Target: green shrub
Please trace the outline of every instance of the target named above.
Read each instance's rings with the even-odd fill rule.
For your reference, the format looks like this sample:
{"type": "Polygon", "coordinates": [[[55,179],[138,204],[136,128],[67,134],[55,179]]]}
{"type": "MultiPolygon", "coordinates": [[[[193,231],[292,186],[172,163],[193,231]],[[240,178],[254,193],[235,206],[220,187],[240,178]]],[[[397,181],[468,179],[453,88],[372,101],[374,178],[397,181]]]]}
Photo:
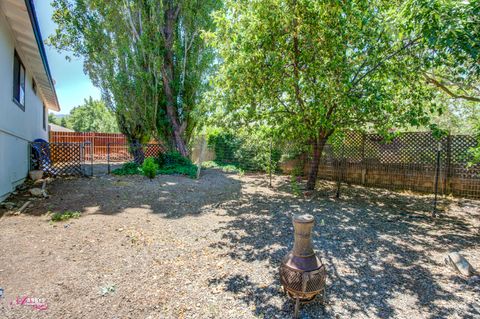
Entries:
{"type": "Polygon", "coordinates": [[[233,162],[236,160],[236,153],[239,149],[242,143],[241,139],[231,133],[223,132],[219,131],[215,131],[210,134],[207,139],[207,145],[215,150],[216,160],[219,162],[226,162],[224,163],[233,162]]]}
{"type": "Polygon", "coordinates": [[[112,173],[112,174],[119,175],[135,175],[141,173],[140,170],[140,168],[138,164],[134,162],[127,162],[129,163],[125,163],[121,168],[113,170],[112,173]]]}
{"type": "Polygon", "coordinates": [[[279,143],[272,143],[269,133],[263,132],[256,133],[246,132],[235,134],[217,130],[209,134],[207,141],[209,148],[215,150],[215,163],[224,169],[225,166],[232,165],[244,171],[259,172],[269,172],[271,167],[273,172],[279,171],[279,163],[283,153],[276,147],[271,150],[271,146],[279,143]]]}
{"type": "Polygon", "coordinates": [[[152,179],[158,174],[172,175],[176,174],[183,175],[195,178],[197,173],[197,166],[193,164],[190,159],[184,157],[179,153],[174,151],[160,154],[158,158],[148,157],[144,162],[142,166],[140,166],[134,162],[125,163],[121,168],[112,171],[113,174],[118,175],[131,175],[142,174],[152,179]]]}
{"type": "Polygon", "coordinates": [[[237,174],[243,175],[244,171],[239,167],[233,164],[228,164],[220,162],[214,161],[208,161],[203,163],[202,162],[202,167],[207,168],[213,168],[220,169],[224,172],[231,173],[239,173],[237,174]]]}
{"type": "Polygon", "coordinates": [[[142,171],[145,176],[151,179],[155,178],[156,175],[159,168],[155,160],[156,159],[152,157],[148,157],[144,162],[142,165],[141,169],[142,171]]]}
{"type": "Polygon", "coordinates": [[[162,168],[159,169],[159,174],[170,175],[177,175],[175,174],[184,175],[193,178],[195,178],[197,173],[197,166],[192,164],[193,165],[186,166],[188,165],[178,166],[180,165],[174,166],[170,166],[162,168]]]}
{"type": "Polygon", "coordinates": [[[58,212],[53,214],[51,218],[52,223],[53,222],[57,222],[64,221],[68,220],[72,218],[79,218],[81,215],[81,213],[77,211],[67,211],[63,212],[58,212]]]}
{"type": "Polygon", "coordinates": [[[161,154],[160,155],[157,161],[159,165],[158,173],[166,175],[174,175],[176,174],[188,176],[195,179],[197,172],[197,166],[193,164],[189,158],[183,157],[178,151],[174,151],[161,154]]]}
{"type": "Polygon", "coordinates": [[[295,196],[300,196],[301,194],[301,192],[300,187],[298,183],[297,178],[297,177],[293,175],[292,174],[290,183],[292,191],[295,196]]]}
{"type": "Polygon", "coordinates": [[[171,152],[161,153],[158,159],[158,163],[160,167],[173,166],[177,165],[184,166],[192,165],[192,163],[190,159],[183,156],[178,152],[177,151],[173,151],[171,152]]]}

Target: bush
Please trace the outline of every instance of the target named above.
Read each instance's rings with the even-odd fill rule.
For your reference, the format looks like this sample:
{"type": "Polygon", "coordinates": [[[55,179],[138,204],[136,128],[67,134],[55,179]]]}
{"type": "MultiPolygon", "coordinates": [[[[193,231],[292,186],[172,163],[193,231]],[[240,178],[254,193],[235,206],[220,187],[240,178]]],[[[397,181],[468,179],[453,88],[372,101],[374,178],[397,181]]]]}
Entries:
{"type": "Polygon", "coordinates": [[[162,153],[161,152],[158,159],[158,163],[160,167],[172,166],[176,165],[185,166],[192,165],[192,164],[191,160],[187,158],[182,156],[179,152],[175,151],[170,152],[162,153]]]}
{"type": "Polygon", "coordinates": [[[129,163],[125,163],[121,168],[113,170],[112,173],[112,174],[117,175],[135,175],[140,173],[140,168],[138,164],[134,162],[127,162],[129,163]]]}
{"type": "Polygon", "coordinates": [[[131,175],[142,174],[152,179],[158,174],[172,175],[176,174],[183,175],[195,178],[197,173],[197,166],[193,164],[190,159],[183,157],[179,152],[169,152],[160,154],[158,158],[149,157],[144,162],[142,166],[140,166],[133,162],[126,163],[120,168],[112,171],[113,174],[118,175],[131,175]]]}
{"type": "Polygon", "coordinates": [[[230,162],[234,162],[236,159],[236,153],[239,149],[242,143],[241,139],[234,135],[233,134],[219,131],[217,131],[210,134],[207,139],[207,144],[209,147],[214,149],[217,161],[226,163],[230,162]]]}
{"type": "Polygon", "coordinates": [[[220,162],[212,161],[209,161],[202,163],[202,167],[207,168],[213,168],[220,169],[224,172],[229,173],[239,173],[237,174],[242,175],[245,173],[242,169],[235,165],[231,164],[227,164],[220,162]]]}
{"type": "Polygon", "coordinates": [[[192,178],[195,178],[197,173],[197,166],[192,164],[193,165],[187,166],[170,166],[162,168],[160,168],[159,173],[159,174],[170,175],[174,175],[176,174],[188,176],[192,178]]]}
{"type": "Polygon", "coordinates": [[[195,179],[197,172],[197,166],[192,163],[190,159],[182,156],[179,152],[173,151],[174,152],[169,152],[161,154],[158,159],[159,166],[160,166],[159,170],[159,174],[171,175],[178,174],[188,176],[195,179]]]}
{"type": "Polygon", "coordinates": [[[141,169],[144,175],[149,178],[151,179],[155,178],[156,175],[158,170],[158,166],[154,158],[152,157],[148,157],[143,163],[141,169]]]}
{"type": "MultiPolygon", "coordinates": [[[[208,146],[215,151],[215,165],[224,167],[230,164],[243,171],[260,172],[269,172],[271,167],[273,172],[279,171],[279,162],[282,156],[282,152],[276,147],[271,151],[271,139],[267,133],[252,133],[246,132],[235,135],[229,132],[215,131],[208,136],[208,146]]],[[[278,142],[272,145],[277,146],[278,142]]]]}

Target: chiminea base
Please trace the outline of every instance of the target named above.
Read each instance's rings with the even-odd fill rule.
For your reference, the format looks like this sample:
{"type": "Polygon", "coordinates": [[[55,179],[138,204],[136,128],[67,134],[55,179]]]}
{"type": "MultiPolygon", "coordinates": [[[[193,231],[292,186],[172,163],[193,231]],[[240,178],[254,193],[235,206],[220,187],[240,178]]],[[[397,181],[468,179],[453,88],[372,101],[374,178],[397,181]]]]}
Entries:
{"type": "Polygon", "coordinates": [[[291,293],[289,291],[285,291],[284,289],[284,291],[288,296],[290,299],[295,300],[299,299],[300,304],[307,304],[315,302],[319,300],[321,304],[322,302],[323,304],[323,294],[325,293],[321,292],[320,294],[313,296],[310,298],[304,298],[296,297],[291,293]]]}
{"type": "Polygon", "coordinates": [[[325,288],[320,294],[314,296],[309,299],[304,299],[297,297],[296,297],[289,292],[284,289],[284,293],[288,295],[288,297],[294,301],[295,303],[294,314],[294,318],[298,318],[299,316],[300,305],[304,305],[316,302],[318,302],[324,306],[325,306],[326,296],[326,292],[325,288]]]}

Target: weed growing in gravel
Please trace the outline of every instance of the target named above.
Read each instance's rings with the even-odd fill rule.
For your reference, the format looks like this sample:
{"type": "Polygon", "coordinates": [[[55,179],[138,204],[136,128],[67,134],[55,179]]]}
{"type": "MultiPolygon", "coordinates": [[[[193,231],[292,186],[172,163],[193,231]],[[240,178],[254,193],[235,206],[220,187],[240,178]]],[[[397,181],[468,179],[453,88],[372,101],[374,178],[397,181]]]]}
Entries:
{"type": "Polygon", "coordinates": [[[77,211],[66,211],[64,212],[58,212],[53,214],[51,218],[52,223],[53,222],[57,222],[64,221],[74,218],[79,218],[81,215],[81,213],[77,211]]]}
{"type": "Polygon", "coordinates": [[[106,296],[106,295],[114,293],[116,290],[116,285],[114,284],[109,284],[105,286],[100,288],[100,293],[102,296],[106,296]]]}

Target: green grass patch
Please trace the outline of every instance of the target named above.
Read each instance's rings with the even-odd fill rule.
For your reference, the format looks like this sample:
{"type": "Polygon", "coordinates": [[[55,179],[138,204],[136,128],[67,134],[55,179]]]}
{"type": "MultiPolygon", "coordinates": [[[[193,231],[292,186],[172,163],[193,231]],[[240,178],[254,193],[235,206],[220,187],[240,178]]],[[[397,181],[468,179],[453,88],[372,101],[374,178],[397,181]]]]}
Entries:
{"type": "Polygon", "coordinates": [[[125,163],[121,168],[116,169],[112,171],[112,174],[117,175],[125,176],[126,175],[133,175],[140,174],[142,173],[139,165],[134,162],[127,162],[129,163],[125,163]]]}
{"type": "Polygon", "coordinates": [[[60,212],[54,213],[51,217],[51,221],[53,222],[57,222],[66,221],[73,218],[77,218],[81,217],[81,213],[77,211],[66,211],[64,212],[60,212]]]}
{"type": "Polygon", "coordinates": [[[168,166],[161,168],[158,170],[158,174],[169,175],[184,175],[192,178],[196,178],[197,170],[197,166],[192,164],[193,165],[184,166],[180,165],[174,166],[168,166]]]}
{"type": "Polygon", "coordinates": [[[236,165],[229,163],[225,163],[214,161],[209,161],[202,163],[202,167],[206,168],[210,168],[221,169],[223,172],[232,173],[244,174],[244,170],[236,165]]]}

